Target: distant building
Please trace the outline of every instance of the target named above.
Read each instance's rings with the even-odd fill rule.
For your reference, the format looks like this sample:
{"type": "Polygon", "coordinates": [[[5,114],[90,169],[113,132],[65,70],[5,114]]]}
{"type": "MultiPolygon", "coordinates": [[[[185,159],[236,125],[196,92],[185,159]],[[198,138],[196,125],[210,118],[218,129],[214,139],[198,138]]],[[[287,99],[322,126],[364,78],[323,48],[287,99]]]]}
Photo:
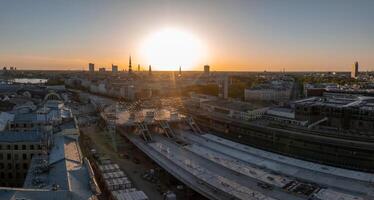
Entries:
{"type": "Polygon", "coordinates": [[[129,63],[128,72],[131,73],[132,73],[132,68],[131,55],[129,58],[129,63]]]}
{"type": "Polygon", "coordinates": [[[132,101],[133,100],[135,100],[135,89],[133,85],[125,85],[120,88],[120,97],[124,98],[124,99],[132,101]]]}
{"type": "Polygon", "coordinates": [[[104,67],[103,68],[99,68],[99,72],[105,72],[106,70],[104,67]]]}
{"type": "Polygon", "coordinates": [[[328,90],[335,89],[339,86],[338,85],[334,83],[307,83],[302,87],[304,87],[303,92],[306,97],[321,96],[328,90]]]}
{"type": "Polygon", "coordinates": [[[282,103],[289,101],[291,97],[292,91],[293,82],[287,81],[272,81],[272,83],[261,84],[256,86],[249,89],[245,89],[244,93],[244,97],[246,101],[256,100],[257,101],[267,101],[280,102],[284,102],[282,103]]]}
{"type": "Polygon", "coordinates": [[[226,75],[220,80],[219,81],[219,97],[223,98],[224,99],[228,99],[228,84],[229,86],[228,80],[228,76],[226,75]]]}
{"type": "Polygon", "coordinates": [[[210,113],[214,115],[219,115],[224,116],[230,118],[242,120],[252,120],[260,118],[263,116],[268,108],[264,107],[257,107],[252,104],[244,102],[238,101],[231,101],[219,99],[215,99],[217,100],[204,100],[199,103],[200,105],[200,109],[203,111],[210,113]]]}
{"type": "Polygon", "coordinates": [[[208,65],[204,65],[204,73],[205,75],[209,75],[210,71],[210,66],[208,65]]]}
{"type": "Polygon", "coordinates": [[[95,71],[94,64],[95,63],[89,63],[89,72],[94,72],[95,71]]]}
{"type": "Polygon", "coordinates": [[[149,67],[149,75],[152,75],[152,68],[150,64],[149,67]]]}
{"type": "Polygon", "coordinates": [[[359,63],[357,62],[355,62],[351,73],[351,77],[353,78],[357,78],[359,69],[359,63]]]}
{"type": "Polygon", "coordinates": [[[112,63],[112,71],[113,73],[117,73],[118,71],[118,66],[117,65],[113,65],[112,63]]]}
{"type": "Polygon", "coordinates": [[[330,95],[326,96],[320,97],[315,97],[299,100],[294,102],[295,112],[296,119],[305,121],[306,120],[310,122],[315,122],[324,118],[326,118],[325,125],[343,130],[353,130],[358,132],[360,131],[364,132],[371,133],[374,127],[374,97],[361,96],[357,97],[352,97],[346,96],[343,98],[338,95],[330,95]]]}

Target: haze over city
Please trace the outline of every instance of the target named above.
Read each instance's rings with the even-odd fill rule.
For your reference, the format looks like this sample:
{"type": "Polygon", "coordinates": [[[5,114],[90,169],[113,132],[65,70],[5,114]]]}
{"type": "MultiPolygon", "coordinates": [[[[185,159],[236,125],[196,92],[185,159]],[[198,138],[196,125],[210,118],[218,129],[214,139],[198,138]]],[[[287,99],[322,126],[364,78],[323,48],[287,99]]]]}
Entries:
{"type": "Polygon", "coordinates": [[[374,200],[374,0],[41,0],[0,0],[0,200],[333,200],[374,200]]]}
{"type": "Polygon", "coordinates": [[[132,55],[134,65],[140,64],[146,71],[151,64],[154,70],[178,70],[179,66],[184,70],[202,70],[202,65],[209,64],[213,71],[288,71],[350,71],[354,61],[359,61],[361,71],[374,70],[374,22],[374,1],[368,0],[355,1],[351,0],[324,0],[308,1],[288,0],[284,1],[268,0],[255,1],[241,0],[228,1],[224,0],[201,0],[181,1],[159,0],[113,1],[64,1],[50,0],[20,1],[0,1],[0,64],[6,66],[14,66],[20,69],[36,69],[81,70],[86,68],[88,62],[93,62],[98,66],[109,68],[112,63],[119,65],[119,70],[126,69],[129,55],[132,55]]]}

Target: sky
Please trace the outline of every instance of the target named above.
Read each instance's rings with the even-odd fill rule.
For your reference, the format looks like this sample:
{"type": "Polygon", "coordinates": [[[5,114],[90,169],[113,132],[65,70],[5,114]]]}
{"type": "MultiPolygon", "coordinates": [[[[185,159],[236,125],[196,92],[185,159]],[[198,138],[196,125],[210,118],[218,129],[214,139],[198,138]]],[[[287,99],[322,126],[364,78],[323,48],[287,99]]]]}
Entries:
{"type": "Polygon", "coordinates": [[[151,63],[142,56],[141,46],[148,36],[167,28],[172,28],[187,32],[199,40],[204,47],[206,54],[195,63],[194,70],[202,70],[204,64],[209,64],[212,70],[221,71],[279,71],[284,69],[288,71],[350,71],[355,60],[359,61],[361,71],[374,70],[374,0],[368,0],[201,0],[31,0],[0,0],[0,66],[14,66],[20,69],[48,69],[75,70],[87,69],[88,62],[93,62],[98,67],[104,66],[109,68],[112,63],[119,65],[120,69],[127,67],[128,57],[131,53],[133,65],[147,66],[151,63]]]}

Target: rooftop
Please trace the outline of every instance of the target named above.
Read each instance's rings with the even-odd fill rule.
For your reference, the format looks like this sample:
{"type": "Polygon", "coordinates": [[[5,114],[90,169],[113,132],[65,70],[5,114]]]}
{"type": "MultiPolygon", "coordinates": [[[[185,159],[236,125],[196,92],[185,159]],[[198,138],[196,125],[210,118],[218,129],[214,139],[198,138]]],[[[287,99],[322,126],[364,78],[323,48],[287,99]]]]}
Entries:
{"type": "Polygon", "coordinates": [[[20,132],[19,132],[4,131],[0,132],[0,142],[14,143],[27,141],[28,142],[40,142],[42,139],[42,135],[41,133],[36,131],[20,132]]]}
{"type": "Polygon", "coordinates": [[[261,107],[258,106],[253,104],[239,101],[231,101],[219,99],[216,100],[213,100],[202,102],[202,104],[208,104],[213,106],[225,108],[238,111],[245,112],[255,110],[261,107]]]}
{"type": "MultiPolygon", "coordinates": [[[[68,199],[66,200],[94,199],[95,197],[94,191],[91,190],[90,184],[93,177],[90,177],[89,169],[91,170],[89,166],[90,164],[83,160],[80,150],[77,138],[77,132],[70,129],[68,129],[53,135],[53,146],[49,152],[49,154],[35,155],[33,158],[24,183],[23,188],[0,188],[0,199],[19,199],[19,198],[32,200],[47,199],[68,199]]],[[[11,133],[14,134],[28,134],[26,133],[11,133]]]]}
{"type": "Polygon", "coordinates": [[[361,109],[370,110],[374,110],[374,98],[372,97],[366,97],[362,96],[355,98],[344,98],[336,97],[330,96],[332,97],[322,97],[318,98],[316,97],[294,101],[294,103],[298,105],[309,106],[325,106],[341,108],[349,108],[347,107],[353,108],[355,107],[361,109]]]}

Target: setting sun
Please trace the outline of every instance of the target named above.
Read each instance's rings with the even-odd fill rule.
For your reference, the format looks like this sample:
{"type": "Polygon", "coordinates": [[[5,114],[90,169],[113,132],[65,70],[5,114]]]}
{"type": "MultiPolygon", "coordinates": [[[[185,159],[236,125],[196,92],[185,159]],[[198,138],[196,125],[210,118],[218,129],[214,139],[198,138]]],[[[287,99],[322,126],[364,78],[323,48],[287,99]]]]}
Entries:
{"type": "Polygon", "coordinates": [[[144,61],[153,66],[157,70],[177,70],[180,66],[184,69],[189,70],[193,69],[201,60],[204,57],[205,53],[204,47],[199,39],[189,32],[177,29],[168,28],[152,34],[147,37],[142,44],[140,48],[140,54],[144,61]]]}

